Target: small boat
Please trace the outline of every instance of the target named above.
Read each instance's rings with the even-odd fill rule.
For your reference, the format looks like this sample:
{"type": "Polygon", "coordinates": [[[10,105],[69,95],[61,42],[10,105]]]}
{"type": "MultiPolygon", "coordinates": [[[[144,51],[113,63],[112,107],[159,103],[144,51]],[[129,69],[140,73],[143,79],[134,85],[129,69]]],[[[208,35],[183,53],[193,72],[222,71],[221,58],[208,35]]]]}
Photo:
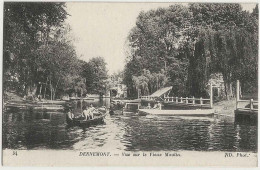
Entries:
{"type": "Polygon", "coordinates": [[[72,120],[68,119],[67,115],[66,117],[66,121],[69,126],[75,126],[88,127],[90,126],[104,123],[104,118],[106,115],[107,114],[103,114],[99,112],[99,115],[98,116],[94,116],[94,119],[87,120],[79,118],[76,118],[72,120]]]}
{"type": "Polygon", "coordinates": [[[109,114],[112,115],[119,115],[123,114],[123,108],[124,106],[118,102],[119,103],[117,103],[113,101],[113,103],[112,101],[109,109],[109,114]]]}
{"type": "Polygon", "coordinates": [[[123,110],[114,110],[110,109],[109,112],[110,115],[122,115],[123,114],[123,110]]]}

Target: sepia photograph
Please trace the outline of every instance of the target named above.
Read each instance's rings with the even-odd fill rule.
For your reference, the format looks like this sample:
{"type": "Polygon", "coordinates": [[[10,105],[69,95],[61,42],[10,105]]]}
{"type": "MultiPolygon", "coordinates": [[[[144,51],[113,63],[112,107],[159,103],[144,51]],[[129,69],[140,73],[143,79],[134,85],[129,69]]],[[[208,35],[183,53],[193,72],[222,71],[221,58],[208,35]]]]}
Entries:
{"type": "Polygon", "coordinates": [[[131,166],[220,166],[257,167],[258,153],[258,84],[259,14],[258,3],[248,3],[156,2],[35,2],[7,2],[3,3],[2,102],[2,146],[3,166],[131,166]]]}

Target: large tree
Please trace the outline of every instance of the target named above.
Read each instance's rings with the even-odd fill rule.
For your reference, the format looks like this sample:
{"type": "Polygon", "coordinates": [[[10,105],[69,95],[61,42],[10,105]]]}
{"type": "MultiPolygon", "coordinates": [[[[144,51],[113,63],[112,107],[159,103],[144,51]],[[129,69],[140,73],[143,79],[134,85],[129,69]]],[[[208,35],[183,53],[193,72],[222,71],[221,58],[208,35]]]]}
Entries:
{"type": "Polygon", "coordinates": [[[22,94],[26,94],[30,91],[35,93],[38,82],[39,83],[38,79],[40,75],[41,68],[38,67],[40,57],[42,60],[46,59],[41,57],[46,57],[38,53],[44,46],[49,46],[50,38],[52,33],[56,34],[56,30],[60,28],[67,16],[67,13],[65,9],[65,3],[61,3],[39,2],[35,3],[21,2],[4,2],[4,40],[3,44],[4,48],[3,51],[4,73],[4,88],[10,88],[19,92],[22,94]]]}
{"type": "Polygon", "coordinates": [[[83,64],[82,71],[82,77],[85,78],[86,82],[86,87],[88,92],[90,93],[101,94],[101,95],[105,94],[106,90],[106,86],[105,83],[108,77],[107,73],[106,64],[106,63],[103,57],[95,57],[91,59],[90,60],[90,61],[83,64]]]}
{"type": "Polygon", "coordinates": [[[175,95],[208,96],[207,88],[208,82],[211,74],[218,73],[222,73],[225,86],[225,94],[228,99],[233,96],[234,83],[237,79],[241,80],[243,89],[252,89],[251,87],[257,86],[257,74],[258,68],[257,64],[258,52],[258,6],[250,13],[242,10],[241,4],[230,4],[194,3],[187,6],[175,5],[165,8],[160,8],[146,12],[141,12],[137,18],[136,25],[129,34],[128,43],[130,49],[125,70],[125,81],[129,90],[133,91],[139,77],[145,76],[141,70],[146,69],[153,73],[158,73],[161,69],[165,70],[165,76],[170,81],[168,85],[172,85],[174,90],[175,95]]]}

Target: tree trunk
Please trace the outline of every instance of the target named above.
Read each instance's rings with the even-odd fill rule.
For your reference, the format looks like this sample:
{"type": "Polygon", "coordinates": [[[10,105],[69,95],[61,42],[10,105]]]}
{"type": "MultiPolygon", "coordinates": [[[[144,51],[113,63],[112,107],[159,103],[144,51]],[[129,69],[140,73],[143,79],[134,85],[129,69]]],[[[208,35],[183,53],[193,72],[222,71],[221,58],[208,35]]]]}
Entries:
{"type": "Polygon", "coordinates": [[[50,91],[51,93],[50,98],[52,101],[52,88],[51,79],[50,82],[50,91]]]}
{"type": "Polygon", "coordinates": [[[54,90],[53,99],[55,100],[57,88],[60,78],[60,76],[58,80],[58,81],[54,90]]]}
{"type": "Polygon", "coordinates": [[[44,97],[43,98],[45,99],[46,92],[47,88],[46,90],[47,87],[48,77],[47,77],[45,85],[44,97]]]}
{"type": "Polygon", "coordinates": [[[230,100],[231,99],[233,95],[232,88],[232,81],[231,83],[229,76],[228,78],[226,74],[225,77],[223,73],[223,77],[225,89],[225,93],[227,100],[230,100]]]}

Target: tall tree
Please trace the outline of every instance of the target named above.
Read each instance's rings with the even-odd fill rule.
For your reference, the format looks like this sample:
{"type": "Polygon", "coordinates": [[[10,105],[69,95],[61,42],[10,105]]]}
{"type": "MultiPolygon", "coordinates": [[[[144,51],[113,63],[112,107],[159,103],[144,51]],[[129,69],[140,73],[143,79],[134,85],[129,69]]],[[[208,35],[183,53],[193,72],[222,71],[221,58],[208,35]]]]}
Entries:
{"type": "Polygon", "coordinates": [[[41,2],[37,3],[17,2],[4,2],[4,48],[3,52],[4,56],[3,58],[4,62],[4,88],[12,86],[12,89],[22,93],[23,94],[28,94],[29,91],[33,91],[37,85],[38,81],[37,80],[39,72],[39,68],[37,67],[38,57],[37,49],[38,51],[42,45],[48,45],[50,34],[53,28],[60,27],[63,22],[67,17],[67,13],[65,9],[65,3],[59,3],[41,2]]]}

